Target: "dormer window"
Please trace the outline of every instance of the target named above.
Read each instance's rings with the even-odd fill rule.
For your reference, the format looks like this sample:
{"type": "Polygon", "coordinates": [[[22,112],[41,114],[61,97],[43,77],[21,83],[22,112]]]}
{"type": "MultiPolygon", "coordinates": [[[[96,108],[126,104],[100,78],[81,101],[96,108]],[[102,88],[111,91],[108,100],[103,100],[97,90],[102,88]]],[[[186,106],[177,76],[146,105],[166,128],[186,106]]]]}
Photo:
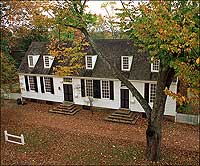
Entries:
{"type": "Polygon", "coordinates": [[[87,58],[86,62],[87,60],[87,67],[88,69],[92,69],[92,57],[90,56],[85,57],[87,58]]]}
{"type": "Polygon", "coordinates": [[[34,67],[33,60],[33,56],[31,54],[29,57],[29,65],[30,67],[34,67]]]}
{"type": "Polygon", "coordinates": [[[49,57],[47,56],[45,56],[45,66],[48,67],[49,67],[49,57]]]}
{"type": "Polygon", "coordinates": [[[46,68],[50,68],[53,62],[54,58],[53,57],[49,55],[45,55],[44,57],[43,55],[44,67],[46,68]]]}
{"type": "Polygon", "coordinates": [[[38,60],[40,55],[28,55],[28,63],[29,67],[34,67],[38,60]]]}
{"type": "Polygon", "coordinates": [[[154,62],[152,63],[151,64],[151,72],[159,72],[160,61],[156,59],[152,61],[154,62]]]}
{"type": "Polygon", "coordinates": [[[85,58],[86,65],[86,69],[93,69],[95,65],[97,59],[97,55],[87,55],[85,58]]]}
{"type": "Polygon", "coordinates": [[[131,66],[132,62],[132,56],[122,56],[121,59],[121,67],[122,71],[130,71],[131,66]]]}

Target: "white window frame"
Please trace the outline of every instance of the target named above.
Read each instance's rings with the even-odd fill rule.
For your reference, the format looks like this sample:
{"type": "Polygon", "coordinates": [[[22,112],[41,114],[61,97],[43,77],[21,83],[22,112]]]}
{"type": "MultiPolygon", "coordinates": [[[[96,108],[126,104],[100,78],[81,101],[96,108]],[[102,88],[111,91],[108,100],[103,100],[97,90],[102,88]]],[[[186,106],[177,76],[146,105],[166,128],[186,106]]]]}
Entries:
{"type": "Polygon", "coordinates": [[[93,60],[92,56],[86,56],[86,69],[93,69],[93,60]],[[91,58],[91,63],[88,63],[88,58],[91,58]]]}
{"type": "Polygon", "coordinates": [[[51,88],[51,82],[50,78],[52,77],[43,77],[44,85],[45,94],[46,93],[51,93],[52,89],[51,88]],[[48,81],[50,82],[47,82],[48,81]]]}
{"type": "Polygon", "coordinates": [[[150,83],[152,84],[148,84],[150,85],[149,88],[149,103],[153,103],[156,97],[156,90],[157,84],[155,83],[150,83]],[[154,89],[151,88],[156,88],[154,89]]]}
{"type": "Polygon", "coordinates": [[[85,96],[88,97],[93,97],[93,91],[94,93],[93,86],[93,80],[87,79],[85,81],[85,96]],[[88,86],[88,82],[90,82],[91,80],[91,84],[92,85],[88,86]],[[89,92],[87,91],[90,90],[89,92]],[[89,88],[90,88],[90,89],[89,90],[89,88]],[[92,94],[89,94],[90,93],[92,94]]]}
{"type": "Polygon", "coordinates": [[[151,72],[159,72],[160,62],[160,60],[154,59],[155,60],[151,59],[153,62],[151,64],[151,72]],[[159,68],[157,69],[154,68],[159,68]]]}
{"type": "Polygon", "coordinates": [[[72,84],[72,78],[70,77],[64,77],[63,79],[63,83],[66,84],[72,84]]]}
{"type": "Polygon", "coordinates": [[[129,58],[128,56],[122,56],[121,59],[121,65],[123,66],[121,66],[123,71],[129,71],[129,58]],[[128,60],[128,64],[125,64],[124,63],[124,58],[127,58],[128,60]],[[126,66],[124,65],[128,66],[128,68],[123,68],[126,66]]]}
{"type": "Polygon", "coordinates": [[[33,55],[28,55],[28,61],[29,67],[34,67],[34,60],[33,55]],[[30,59],[30,58],[32,58],[32,63],[30,59]]]}
{"type": "Polygon", "coordinates": [[[107,80],[101,80],[101,96],[102,96],[102,99],[110,99],[110,81],[107,80]],[[103,85],[104,82],[107,82],[107,89],[102,89],[105,88],[103,85]],[[105,94],[105,92],[108,94],[105,94]],[[107,91],[107,92],[106,91],[107,91]]]}
{"type": "MultiPolygon", "coordinates": [[[[35,92],[36,88],[36,86],[34,80],[34,76],[28,76],[28,83],[30,91],[31,91],[35,92]]],[[[37,78],[37,77],[36,76],[36,78],[37,78]]]]}
{"type": "Polygon", "coordinates": [[[45,68],[50,68],[50,57],[49,56],[44,56],[44,66],[45,68]],[[48,58],[48,61],[47,60],[46,58],[48,58]],[[47,63],[48,62],[48,63],[47,63]]]}

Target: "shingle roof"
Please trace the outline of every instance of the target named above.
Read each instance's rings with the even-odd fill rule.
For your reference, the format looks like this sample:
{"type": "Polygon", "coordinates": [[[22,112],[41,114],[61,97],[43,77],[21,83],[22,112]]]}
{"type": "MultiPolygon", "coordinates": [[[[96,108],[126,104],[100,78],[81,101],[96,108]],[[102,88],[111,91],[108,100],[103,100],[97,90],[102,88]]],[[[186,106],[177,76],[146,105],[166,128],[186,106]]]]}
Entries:
{"type": "MultiPolygon", "coordinates": [[[[117,66],[120,71],[121,67],[121,56],[133,56],[133,60],[131,68],[131,70],[127,72],[122,72],[128,79],[133,80],[156,80],[157,73],[151,73],[151,67],[149,62],[147,53],[142,53],[138,51],[138,47],[134,46],[132,42],[130,40],[116,39],[101,39],[99,40],[95,40],[98,49],[104,54],[105,54],[109,61],[111,63],[117,66]]],[[[44,74],[54,74],[52,73],[52,69],[56,64],[56,62],[53,63],[51,68],[50,69],[46,69],[45,70],[42,56],[39,58],[37,63],[33,69],[28,67],[28,55],[36,54],[43,55],[48,55],[47,44],[46,42],[32,42],[19,68],[19,72],[21,73],[44,74]]],[[[101,57],[98,57],[95,66],[93,70],[89,70],[83,69],[80,74],[80,76],[90,77],[105,78],[115,78],[112,73],[109,69],[107,65],[102,61],[101,57]]],[[[87,54],[94,55],[96,55],[94,51],[91,47],[87,49],[87,54]]]]}

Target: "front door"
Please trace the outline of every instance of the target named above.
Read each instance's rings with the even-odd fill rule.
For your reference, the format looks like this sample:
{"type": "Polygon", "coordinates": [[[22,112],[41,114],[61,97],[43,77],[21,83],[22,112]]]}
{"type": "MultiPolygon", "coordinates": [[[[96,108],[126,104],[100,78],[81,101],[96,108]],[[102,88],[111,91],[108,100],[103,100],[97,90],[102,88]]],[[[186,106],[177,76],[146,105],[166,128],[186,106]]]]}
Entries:
{"type": "Polygon", "coordinates": [[[121,108],[127,108],[128,110],[129,106],[129,90],[127,89],[121,89],[121,108]]]}
{"type": "Polygon", "coordinates": [[[63,84],[64,94],[64,101],[68,101],[73,102],[73,89],[71,84],[63,84]]]}

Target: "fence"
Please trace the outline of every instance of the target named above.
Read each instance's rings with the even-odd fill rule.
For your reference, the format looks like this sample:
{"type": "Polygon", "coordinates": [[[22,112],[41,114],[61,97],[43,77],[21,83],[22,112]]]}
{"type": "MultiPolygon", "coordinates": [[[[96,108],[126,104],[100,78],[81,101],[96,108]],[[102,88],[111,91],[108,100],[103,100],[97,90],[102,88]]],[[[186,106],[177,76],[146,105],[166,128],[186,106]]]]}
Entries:
{"type": "Polygon", "coordinates": [[[21,136],[17,136],[10,134],[7,133],[7,131],[4,131],[5,137],[5,141],[18,144],[22,145],[26,144],[24,142],[24,137],[22,133],[21,136]],[[13,141],[14,140],[9,140],[8,137],[13,137],[21,140],[21,142],[13,141]]]}

